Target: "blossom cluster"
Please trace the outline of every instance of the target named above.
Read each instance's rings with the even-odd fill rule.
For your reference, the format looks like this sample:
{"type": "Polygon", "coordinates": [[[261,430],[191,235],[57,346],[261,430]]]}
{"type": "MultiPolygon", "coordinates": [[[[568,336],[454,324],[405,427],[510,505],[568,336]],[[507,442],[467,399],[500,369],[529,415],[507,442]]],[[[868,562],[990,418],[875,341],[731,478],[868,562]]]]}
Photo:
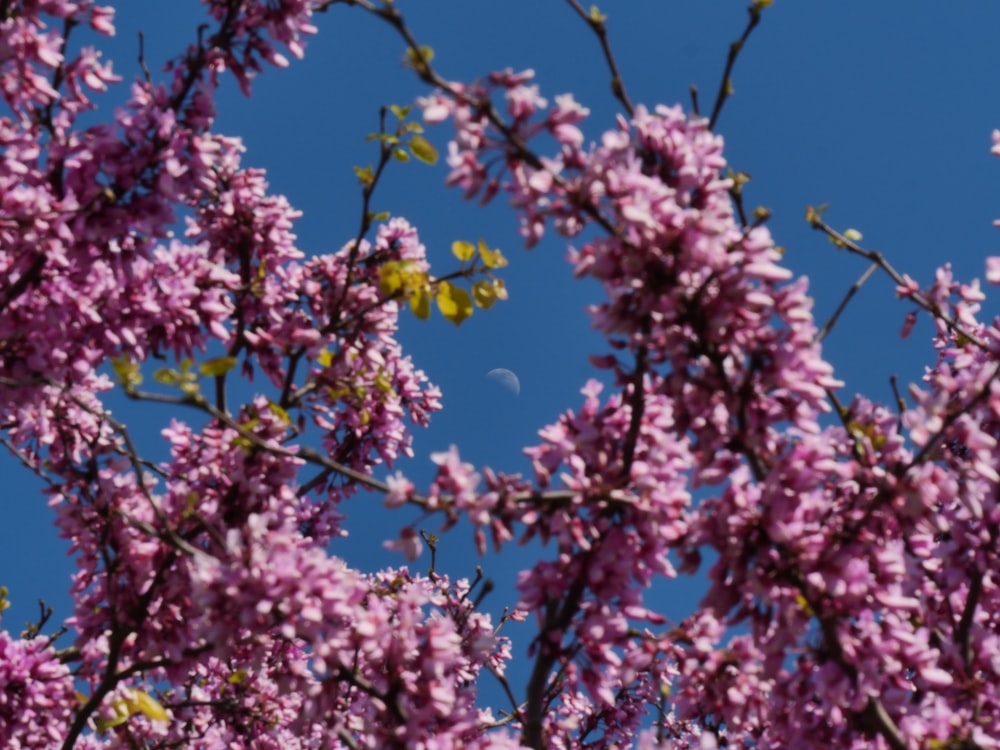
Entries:
{"type": "MultiPolygon", "coordinates": [[[[525,719],[528,745],[620,742],[619,731],[636,738],[640,723],[631,712],[651,679],[673,707],[658,736],[673,736],[668,747],[702,747],[724,742],[757,747],[842,746],[917,747],[930,740],[995,747],[997,662],[980,649],[996,626],[996,558],[1000,329],[975,318],[984,297],[977,284],[961,285],[943,267],[930,290],[902,289],[930,301],[938,329],[939,362],[910,394],[915,405],[901,417],[861,398],[843,408],[832,394],[842,386],[821,354],[804,278],[792,281],[766,228],[736,222],[720,137],[678,107],[637,108],[595,144],[586,147],[578,126],[588,113],[566,95],[549,108],[528,73],[506,72],[471,86],[455,84],[421,101],[429,122],[454,121],[449,180],[471,197],[509,193],[528,246],[537,243],[550,219],[559,233],[574,239],[591,226],[597,235],[569,253],[575,274],[600,280],[607,298],[590,309],[595,328],[605,333],[612,353],[596,356],[593,363],[612,372],[619,392],[600,405],[596,383],[585,388],[585,407],[540,432],[543,443],[526,451],[534,463],[537,492],[490,486],[484,498],[518,497],[519,502],[494,502],[490,512],[555,546],[555,556],[520,575],[521,606],[538,618],[534,675],[560,674],[556,683],[540,679],[534,697],[544,708],[525,719]],[[663,621],[645,602],[649,584],[675,575],[671,553],[684,573],[696,572],[707,552],[713,561],[702,611],[660,632],[648,628],[663,621]],[[656,655],[656,669],[623,670],[622,655],[641,648],[656,655]],[[557,154],[537,157],[528,142],[544,134],[556,140],[557,154]]],[[[456,459],[443,465],[454,488],[456,459]]]]}
{"type": "Polygon", "coordinates": [[[414,735],[475,745],[491,718],[476,706],[476,679],[483,668],[502,673],[510,648],[494,635],[489,616],[473,611],[467,583],[388,570],[370,577],[353,570],[326,548],[343,533],[338,505],[376,470],[410,451],[410,425],[426,425],[441,396],[396,342],[398,302],[379,288],[379,263],[401,258],[426,269],[425,249],[410,224],[397,218],[332,253],[306,259],[292,230],[299,215],[283,197],[270,194],[264,172],[243,166],[241,141],[214,132],[215,88],[231,73],[247,93],[264,64],[286,65],[280,46],[301,57],[312,2],[209,3],[216,25],[167,67],[167,83],[138,80],[111,123],[82,126],[79,114],[98,105],[90,96],[119,81],[108,64],[89,46],[68,60],[66,33],[86,23],[99,33],[113,34],[112,11],[89,2],[18,3],[3,14],[1,82],[10,116],[0,119],[4,148],[0,226],[0,416],[6,443],[23,463],[46,479],[60,534],[74,557],[74,612],[63,624],[72,642],[59,652],[37,631],[18,639],[1,632],[4,746],[99,748],[151,743],[211,747],[381,746],[414,735]],[[176,419],[162,432],[169,452],[159,463],[141,456],[128,425],[113,416],[105,400],[116,387],[128,398],[172,403],[176,419]],[[230,385],[238,373],[250,381],[259,372],[269,393],[247,396],[230,385]]]}

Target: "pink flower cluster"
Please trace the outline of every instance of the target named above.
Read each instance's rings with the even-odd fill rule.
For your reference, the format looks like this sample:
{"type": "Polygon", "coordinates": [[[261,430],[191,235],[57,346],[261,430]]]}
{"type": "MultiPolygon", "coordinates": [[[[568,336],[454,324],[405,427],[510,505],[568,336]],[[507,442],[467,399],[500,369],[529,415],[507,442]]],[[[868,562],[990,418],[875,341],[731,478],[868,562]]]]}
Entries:
{"type": "Polygon", "coordinates": [[[73,683],[69,668],[61,662],[43,637],[28,640],[12,639],[6,632],[0,631],[0,744],[12,750],[38,749],[59,746],[71,721],[75,699],[73,683]]]}
{"type": "Polygon", "coordinates": [[[510,650],[483,614],[474,611],[467,584],[395,571],[363,577],[324,548],[342,532],[338,503],[376,469],[410,450],[409,424],[425,425],[441,397],[395,341],[399,307],[379,289],[379,263],[403,258],[427,269],[424,248],[411,225],[396,219],[334,253],[305,261],[292,230],[297,214],[282,197],[269,194],[263,172],[242,167],[240,141],[213,133],[215,86],[231,71],[246,91],[264,61],[284,66],[278,44],[300,57],[313,3],[211,3],[217,26],[168,67],[169,83],[138,82],[111,124],[80,127],[76,116],[95,105],[87,95],[117,80],[90,48],[64,61],[60,18],[111,34],[110,11],[85,3],[19,3],[0,23],[4,56],[0,79],[11,116],[0,119],[2,204],[0,215],[0,419],[10,446],[26,465],[48,480],[59,528],[78,564],[72,587],[76,611],[65,623],[75,641],[57,656],[43,636],[18,641],[1,632],[5,746],[99,748],[151,743],[210,747],[380,746],[409,737],[437,737],[439,746],[480,743],[490,717],[476,707],[476,678],[484,667],[501,674],[510,650]],[[176,420],[163,432],[171,455],[159,465],[140,456],[126,426],[107,411],[101,396],[115,386],[112,370],[128,395],[204,412],[191,423],[176,420]],[[263,372],[271,394],[245,396],[226,382],[263,372]],[[153,374],[162,387],[148,392],[142,386],[153,374]],[[183,240],[174,235],[179,215],[185,217],[183,240]],[[327,462],[309,464],[299,451],[327,462]],[[247,398],[241,409],[226,398],[247,398]]]}
{"type": "MultiPolygon", "coordinates": [[[[841,386],[820,354],[804,279],[792,282],[766,229],[735,223],[719,138],[677,108],[641,108],[587,150],[577,128],[586,111],[564,96],[550,110],[527,74],[506,72],[476,86],[455,85],[421,101],[431,123],[452,117],[457,134],[449,149],[450,182],[487,201],[502,188],[510,194],[528,245],[537,243],[549,218],[561,234],[575,238],[589,224],[598,234],[569,255],[576,274],[600,280],[608,298],[590,311],[614,353],[593,358],[596,365],[611,370],[621,391],[600,406],[597,384],[585,388],[585,407],[540,432],[543,444],[529,450],[539,491],[489,486],[490,512],[555,546],[555,557],[521,574],[521,603],[540,623],[523,735],[531,746],[606,744],[637,735],[636,698],[655,705],[660,690],[674,710],[661,722],[669,747],[714,747],[717,741],[757,747],[844,746],[915,747],[931,738],[995,748],[1000,722],[995,693],[1000,662],[990,655],[997,621],[998,438],[1000,434],[1000,330],[975,318],[983,297],[977,285],[958,285],[945,266],[924,296],[936,306],[940,359],[902,418],[861,398],[842,410],[838,426],[821,427],[829,393],[841,386]],[[697,570],[707,548],[714,562],[702,611],[658,634],[647,628],[663,620],[644,603],[643,588],[675,573],[668,556],[675,552],[685,573],[697,570]],[[528,141],[544,133],[556,138],[557,155],[534,156],[528,141]],[[656,654],[642,671],[624,668],[623,654],[656,654]],[[499,119],[491,101],[498,92],[507,105],[507,120],[499,119]],[[702,496],[693,503],[686,477],[702,496]]],[[[453,462],[447,463],[448,487],[455,487],[453,462]]]]}

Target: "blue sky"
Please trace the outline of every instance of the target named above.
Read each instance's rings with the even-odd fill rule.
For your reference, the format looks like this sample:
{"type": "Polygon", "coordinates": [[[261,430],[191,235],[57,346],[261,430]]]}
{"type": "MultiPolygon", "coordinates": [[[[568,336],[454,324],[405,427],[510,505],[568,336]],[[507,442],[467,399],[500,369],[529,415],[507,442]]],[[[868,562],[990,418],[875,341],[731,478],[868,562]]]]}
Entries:
{"type": "MultiPolygon", "coordinates": [[[[926,285],[938,264],[951,260],[960,278],[982,277],[984,257],[999,253],[1000,233],[991,223],[1000,213],[1000,163],[989,155],[991,129],[1000,126],[1000,65],[995,54],[1000,5],[989,3],[867,2],[810,3],[779,0],[767,12],[736,66],[734,94],[718,122],[731,166],[754,176],[746,191],[748,208],[763,204],[775,212],[769,224],[793,272],[810,277],[818,319],[825,320],[866,264],[837,250],[803,221],[806,204],[831,203],[826,219],[838,228],[855,227],[898,268],[926,285]]],[[[419,228],[436,270],[450,269],[452,240],[484,238],[511,260],[503,273],[511,298],[456,328],[437,316],[423,322],[404,315],[401,339],[416,361],[444,391],[445,410],[415,440],[416,458],[399,466],[420,485],[429,479],[429,454],[456,442],[467,460],[509,471],[529,469],[520,451],[541,427],[580,402],[579,390],[592,374],[586,357],[604,352],[603,342],[590,330],[583,306],[599,299],[597,287],[572,280],[565,260],[566,241],[550,233],[532,252],[523,252],[512,212],[499,200],[484,210],[443,186],[446,166],[393,165],[376,194],[373,207],[406,217],[419,228]],[[484,376],[498,366],[518,372],[522,392],[516,398],[484,376]]],[[[361,200],[352,167],[375,161],[375,149],[363,136],[377,129],[379,105],[408,103],[427,91],[400,62],[404,46],[388,26],[356,9],[336,7],[315,19],[320,32],[289,70],[267,70],[249,101],[230,85],[220,95],[217,131],[245,138],[245,164],[267,168],[272,189],[305,213],[296,229],[306,253],[332,252],[355,234],[361,200]]],[[[569,91],[593,111],[584,131],[590,141],[612,126],[616,109],[598,42],[565,4],[554,0],[397,1],[418,39],[436,50],[435,65],[446,78],[466,81],[503,67],[532,68],[546,97],[569,91]]],[[[746,25],[745,3],[712,1],[608,0],[601,4],[626,86],[634,102],[690,105],[689,86],[698,85],[703,109],[711,108],[728,47],[746,25]]],[[[859,391],[884,402],[892,399],[887,379],[895,372],[903,384],[916,381],[931,359],[926,322],[904,343],[897,334],[910,307],[894,299],[892,283],[877,275],[859,294],[824,347],[846,387],[842,401],[859,391]]],[[[15,632],[36,615],[38,596],[56,607],[58,620],[68,614],[68,561],[36,484],[6,456],[0,459],[7,522],[0,526],[0,585],[7,585],[14,604],[3,624],[15,632]]],[[[137,30],[145,32],[147,63],[152,71],[195,39],[202,12],[194,0],[121,3],[117,37],[104,47],[127,82],[137,75],[137,30]]],[[[379,516],[380,499],[366,495],[345,508],[359,523],[338,553],[365,570],[403,561],[380,550],[398,521],[379,516]]],[[[486,561],[487,574],[503,584],[491,600],[498,610],[509,601],[512,575],[528,558],[517,553],[503,562],[486,561]]],[[[471,575],[473,563],[465,535],[441,543],[442,567],[457,575],[471,575]]],[[[116,404],[117,417],[155,432],[174,414],[116,404]]],[[[682,614],[697,605],[697,582],[687,581],[672,592],[670,611],[682,614]]],[[[450,128],[440,126],[427,134],[443,151],[450,128]]],[[[127,94],[122,85],[101,103],[110,108],[127,94]]],[[[995,293],[985,304],[991,314],[998,310],[995,293]]]]}

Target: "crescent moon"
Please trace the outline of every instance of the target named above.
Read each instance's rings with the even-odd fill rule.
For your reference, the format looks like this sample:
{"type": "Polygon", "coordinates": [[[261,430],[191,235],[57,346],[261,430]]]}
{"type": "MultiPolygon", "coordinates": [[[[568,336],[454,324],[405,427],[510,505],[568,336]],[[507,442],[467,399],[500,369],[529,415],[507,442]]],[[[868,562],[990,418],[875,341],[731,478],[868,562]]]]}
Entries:
{"type": "Polygon", "coordinates": [[[496,382],[516,396],[520,394],[520,383],[516,374],[510,370],[505,368],[496,368],[489,371],[486,375],[486,377],[496,382]]]}

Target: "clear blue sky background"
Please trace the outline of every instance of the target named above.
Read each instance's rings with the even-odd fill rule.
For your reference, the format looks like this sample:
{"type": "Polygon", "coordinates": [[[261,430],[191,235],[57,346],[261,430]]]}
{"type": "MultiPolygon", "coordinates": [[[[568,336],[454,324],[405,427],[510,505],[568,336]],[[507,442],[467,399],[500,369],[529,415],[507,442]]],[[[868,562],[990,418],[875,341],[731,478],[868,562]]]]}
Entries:
{"type": "MultiPolygon", "coordinates": [[[[823,3],[777,0],[753,35],[734,72],[735,93],[718,122],[731,166],[754,176],[747,190],[747,206],[764,205],[775,211],[770,226],[793,271],[810,277],[818,319],[825,320],[866,264],[837,250],[802,219],[806,204],[831,203],[826,219],[841,229],[854,226],[898,267],[926,285],[938,263],[951,260],[961,278],[982,277],[984,257],[1000,253],[1000,232],[990,225],[1000,214],[1000,163],[989,155],[991,129],[1000,126],[1000,62],[995,53],[1000,4],[860,1],[823,3]]],[[[416,458],[399,466],[420,485],[430,477],[428,454],[457,442],[466,460],[510,471],[529,469],[519,449],[534,442],[536,430],[579,402],[579,389],[592,374],[586,356],[604,351],[602,341],[590,331],[583,307],[599,298],[596,287],[572,280],[565,262],[566,242],[552,233],[530,254],[523,251],[513,215],[502,199],[484,211],[443,186],[446,166],[394,165],[376,194],[374,206],[417,224],[437,271],[451,268],[450,242],[481,237],[507,254],[510,300],[456,328],[439,318],[403,321],[402,340],[417,362],[443,390],[445,407],[430,429],[416,434],[416,458]],[[521,376],[521,396],[514,397],[484,377],[493,367],[509,367],[521,376]]],[[[231,84],[220,94],[218,131],[245,138],[245,164],[267,168],[272,188],[306,213],[296,228],[306,253],[332,252],[355,234],[361,200],[351,166],[375,161],[375,149],[363,136],[377,129],[379,105],[408,103],[427,90],[400,63],[403,44],[389,27],[356,9],[337,7],[315,18],[320,32],[289,70],[267,70],[248,101],[231,84]]],[[[544,96],[570,91],[593,112],[585,127],[590,141],[612,126],[616,109],[603,59],[593,33],[559,0],[398,0],[418,39],[436,51],[435,65],[448,79],[468,80],[502,67],[534,68],[544,96]]],[[[699,86],[703,110],[711,107],[729,46],[746,24],[745,2],[640,0],[604,1],[611,38],[628,91],[635,102],[689,105],[689,85],[699,86]]],[[[4,615],[4,627],[15,632],[36,615],[38,596],[56,607],[58,620],[69,614],[68,577],[71,567],[36,484],[9,457],[2,457],[4,523],[0,524],[0,584],[8,586],[14,607],[4,615]]],[[[906,343],[897,336],[908,306],[895,300],[891,282],[876,276],[861,292],[824,348],[846,385],[843,401],[857,391],[890,402],[889,374],[897,373],[902,384],[917,381],[932,357],[924,323],[906,343]]],[[[137,30],[145,31],[147,63],[155,76],[161,64],[194,40],[204,16],[194,0],[121,3],[117,37],[104,47],[127,82],[137,75],[137,30]]],[[[380,545],[404,519],[383,518],[375,496],[362,496],[346,507],[353,536],[336,551],[364,570],[402,561],[383,552],[380,545]]],[[[117,402],[114,413],[152,439],[173,414],[117,402]]],[[[497,610],[512,602],[511,577],[529,558],[515,551],[514,557],[484,565],[502,587],[490,600],[497,610]]],[[[472,575],[474,562],[464,533],[441,544],[441,567],[457,575],[472,575]]],[[[670,592],[670,611],[682,616],[697,604],[697,582],[685,581],[670,592]]],[[[442,152],[451,126],[428,131],[442,152]]],[[[110,108],[128,93],[122,85],[102,100],[110,108]]],[[[985,307],[997,311],[995,293],[985,307]]]]}

